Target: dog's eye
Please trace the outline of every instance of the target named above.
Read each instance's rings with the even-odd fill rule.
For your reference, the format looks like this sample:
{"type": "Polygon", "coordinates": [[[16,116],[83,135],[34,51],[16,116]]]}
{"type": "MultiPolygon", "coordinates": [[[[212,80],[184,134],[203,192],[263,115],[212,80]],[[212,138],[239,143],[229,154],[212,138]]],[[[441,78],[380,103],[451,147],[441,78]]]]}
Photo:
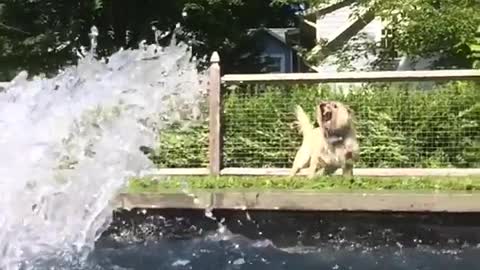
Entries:
{"type": "Polygon", "coordinates": [[[335,105],[334,103],[333,105],[336,110],[337,106],[336,103],[335,105]]]}

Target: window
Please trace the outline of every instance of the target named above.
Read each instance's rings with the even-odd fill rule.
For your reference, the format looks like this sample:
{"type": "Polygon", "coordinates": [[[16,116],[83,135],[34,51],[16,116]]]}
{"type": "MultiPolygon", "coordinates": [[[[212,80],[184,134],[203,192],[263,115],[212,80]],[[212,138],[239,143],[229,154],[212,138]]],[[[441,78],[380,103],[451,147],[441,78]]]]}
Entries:
{"type": "Polygon", "coordinates": [[[262,58],[263,62],[265,65],[265,72],[272,73],[284,73],[285,71],[285,59],[284,55],[278,54],[272,54],[268,55],[264,55],[262,58]]]}
{"type": "Polygon", "coordinates": [[[399,57],[398,52],[396,49],[396,45],[394,41],[395,37],[395,29],[392,27],[387,27],[382,30],[381,49],[383,49],[383,52],[386,57],[393,59],[399,57]]]}

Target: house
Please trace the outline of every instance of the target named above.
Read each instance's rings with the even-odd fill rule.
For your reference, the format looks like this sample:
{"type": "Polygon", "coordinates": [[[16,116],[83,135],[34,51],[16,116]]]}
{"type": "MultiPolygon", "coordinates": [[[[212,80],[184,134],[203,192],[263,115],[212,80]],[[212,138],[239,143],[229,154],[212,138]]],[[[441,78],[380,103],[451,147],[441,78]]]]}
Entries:
{"type": "Polygon", "coordinates": [[[311,68],[318,72],[359,71],[376,69],[377,70],[414,70],[431,69],[439,57],[416,59],[400,55],[395,48],[391,31],[388,27],[388,24],[375,15],[371,10],[359,7],[354,0],[335,0],[312,8],[304,10],[299,16],[300,44],[305,48],[311,51],[310,55],[317,57],[316,62],[311,68]]]}
{"type": "Polygon", "coordinates": [[[250,29],[249,34],[253,37],[258,49],[259,49],[261,61],[266,68],[262,72],[273,73],[283,73],[304,72],[310,70],[295,50],[297,43],[299,32],[299,28],[263,28],[250,29]]]}
{"type": "Polygon", "coordinates": [[[386,70],[413,70],[432,69],[438,57],[416,59],[401,55],[395,49],[391,32],[387,24],[377,17],[368,9],[361,9],[356,5],[354,0],[332,0],[327,3],[303,10],[298,15],[300,25],[296,28],[262,28],[250,30],[258,34],[256,42],[263,45],[262,56],[265,60],[270,59],[265,72],[328,72],[351,71],[386,70]],[[310,52],[306,55],[300,53],[298,47],[310,52]]]}

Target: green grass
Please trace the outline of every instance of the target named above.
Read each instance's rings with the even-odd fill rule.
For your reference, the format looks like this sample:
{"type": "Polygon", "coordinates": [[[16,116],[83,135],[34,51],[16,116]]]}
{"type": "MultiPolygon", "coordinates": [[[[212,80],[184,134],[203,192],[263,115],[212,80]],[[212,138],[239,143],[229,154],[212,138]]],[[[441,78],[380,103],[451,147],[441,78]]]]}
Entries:
{"type": "Polygon", "coordinates": [[[346,179],[341,177],[323,177],[311,180],[304,177],[298,177],[291,179],[284,177],[277,177],[265,176],[259,177],[237,176],[208,177],[200,176],[193,177],[191,176],[184,177],[176,176],[155,179],[151,178],[135,179],[131,181],[127,189],[129,193],[148,193],[180,191],[186,188],[190,189],[217,190],[236,190],[243,189],[259,191],[264,190],[305,190],[324,191],[347,190],[365,190],[370,191],[383,190],[400,191],[405,190],[432,191],[436,190],[441,191],[471,191],[480,190],[480,176],[462,177],[357,177],[353,180],[346,179]]]}

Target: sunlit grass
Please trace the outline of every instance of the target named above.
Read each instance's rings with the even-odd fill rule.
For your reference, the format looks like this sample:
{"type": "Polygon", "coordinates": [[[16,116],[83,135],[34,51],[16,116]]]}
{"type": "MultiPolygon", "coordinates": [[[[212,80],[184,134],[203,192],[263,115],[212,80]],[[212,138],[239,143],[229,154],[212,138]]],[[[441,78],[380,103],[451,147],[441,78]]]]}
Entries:
{"type": "Polygon", "coordinates": [[[219,177],[197,176],[174,176],[176,177],[151,178],[135,179],[130,182],[127,191],[132,193],[172,191],[176,190],[180,191],[185,188],[192,189],[219,190],[239,189],[260,190],[310,190],[321,191],[344,190],[390,190],[395,191],[408,190],[469,191],[480,190],[480,176],[460,177],[357,177],[353,180],[347,179],[340,177],[322,177],[311,180],[304,177],[297,177],[290,179],[287,177],[257,176],[253,177],[245,176],[225,176],[219,177]]]}

